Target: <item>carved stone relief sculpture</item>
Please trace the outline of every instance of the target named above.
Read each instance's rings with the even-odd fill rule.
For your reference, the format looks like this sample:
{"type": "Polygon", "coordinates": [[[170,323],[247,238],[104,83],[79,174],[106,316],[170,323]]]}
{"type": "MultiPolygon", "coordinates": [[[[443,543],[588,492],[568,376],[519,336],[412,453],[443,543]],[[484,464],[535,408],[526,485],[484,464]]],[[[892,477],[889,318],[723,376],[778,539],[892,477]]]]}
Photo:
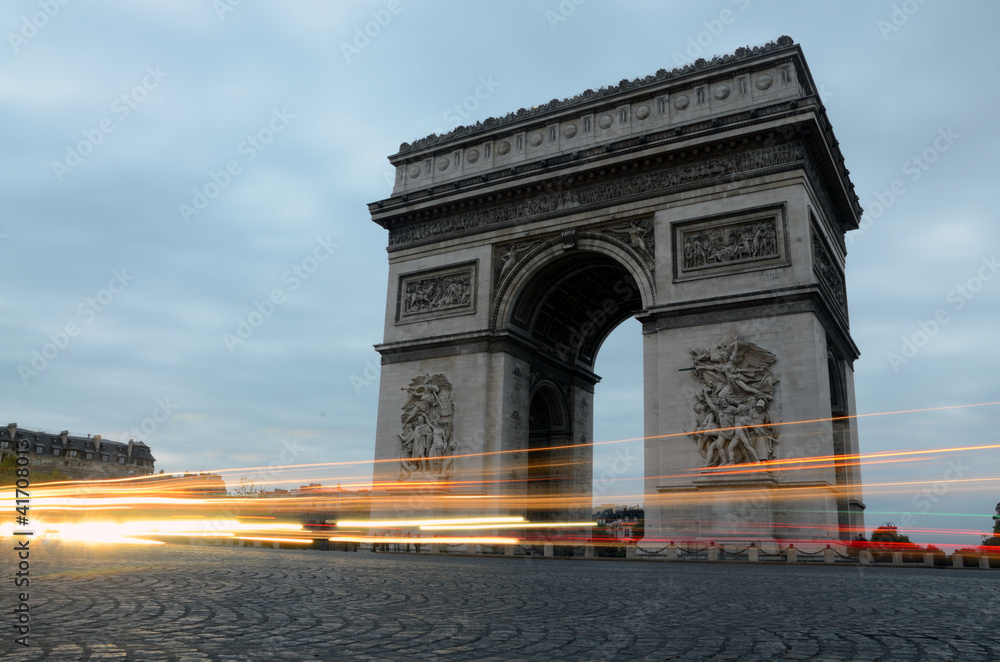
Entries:
{"type": "Polygon", "coordinates": [[[698,233],[685,234],[683,241],[684,269],[692,269],[700,267],[720,265],[737,261],[778,257],[777,229],[773,219],[737,224],[718,228],[707,229],[698,233]]]}
{"type": "Polygon", "coordinates": [[[469,305],[471,300],[471,273],[465,273],[457,275],[436,277],[408,282],[405,289],[403,303],[403,315],[425,312],[429,312],[452,308],[465,307],[469,305]]]}
{"type": "Polygon", "coordinates": [[[726,333],[714,346],[690,350],[693,366],[690,370],[697,385],[693,406],[696,419],[695,430],[687,434],[696,444],[706,467],[763,462],[774,459],[778,428],[773,426],[772,407],[776,380],[770,368],[778,360],[774,354],[754,344],[740,339],[737,331],[733,329],[726,333]]]}
{"type": "Polygon", "coordinates": [[[652,268],[654,264],[654,231],[650,219],[640,219],[624,224],[605,228],[604,232],[623,240],[628,245],[640,256],[647,265],[652,268]]]}
{"type": "Polygon", "coordinates": [[[496,249],[494,263],[494,287],[498,286],[517,263],[526,253],[540,243],[538,240],[518,242],[505,245],[496,249]]]}
{"type": "Polygon", "coordinates": [[[415,475],[422,479],[449,479],[453,471],[453,457],[456,446],[453,436],[453,421],[454,407],[452,399],[452,386],[446,377],[440,373],[432,375],[425,373],[414,378],[408,387],[401,388],[409,394],[407,402],[402,408],[399,461],[400,465],[399,481],[415,475]]]}
{"type": "Polygon", "coordinates": [[[845,314],[847,310],[846,297],[846,290],[843,276],[840,271],[834,264],[828,251],[814,230],[812,236],[812,244],[814,260],[814,269],[820,279],[828,288],[836,303],[845,314]]]}
{"type": "Polygon", "coordinates": [[[469,313],[475,311],[476,276],[477,268],[474,262],[467,264],[436,271],[401,276],[398,293],[397,310],[397,322],[402,322],[469,313]]]}

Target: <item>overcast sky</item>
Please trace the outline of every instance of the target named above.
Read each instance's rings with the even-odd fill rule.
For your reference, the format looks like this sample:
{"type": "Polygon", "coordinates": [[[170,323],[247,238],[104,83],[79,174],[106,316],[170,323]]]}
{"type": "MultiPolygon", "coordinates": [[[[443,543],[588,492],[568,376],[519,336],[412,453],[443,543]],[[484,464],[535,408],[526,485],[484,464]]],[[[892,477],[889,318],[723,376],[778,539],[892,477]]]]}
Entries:
{"type": "MultiPolygon", "coordinates": [[[[389,195],[393,172],[386,158],[404,141],[556,99],[789,35],[801,43],[866,211],[863,230],[850,234],[847,279],[853,336],[863,355],[856,365],[857,409],[869,413],[998,401],[1000,295],[996,112],[1000,63],[994,39],[1000,8],[995,2],[857,0],[837,2],[722,0],[687,2],[549,0],[457,3],[407,0],[361,2],[198,0],[87,3],[50,0],[6,0],[0,7],[0,124],[3,212],[0,216],[0,413],[24,427],[147,441],[166,472],[268,465],[303,449],[294,462],[369,460],[374,450],[378,356],[371,347],[382,339],[387,270],[386,232],[370,221],[365,204],[389,195]],[[285,296],[241,344],[226,338],[276,288],[285,296]]],[[[917,529],[985,530],[1000,493],[1000,451],[944,454],[919,462],[865,467],[869,528],[889,520],[917,529]],[[913,481],[890,494],[878,483],[913,481]],[[975,517],[904,515],[927,510],[975,517]]],[[[993,406],[861,419],[862,451],[999,444],[1000,407],[993,406]]],[[[630,320],[614,332],[599,355],[595,437],[605,440],[642,436],[640,325],[630,320]]],[[[641,458],[641,441],[598,448],[595,472],[606,470],[618,450],[641,458]]],[[[599,501],[637,502],[640,482],[620,479],[599,501]]],[[[293,482],[331,481],[334,474],[319,470],[282,476],[293,482]]]]}

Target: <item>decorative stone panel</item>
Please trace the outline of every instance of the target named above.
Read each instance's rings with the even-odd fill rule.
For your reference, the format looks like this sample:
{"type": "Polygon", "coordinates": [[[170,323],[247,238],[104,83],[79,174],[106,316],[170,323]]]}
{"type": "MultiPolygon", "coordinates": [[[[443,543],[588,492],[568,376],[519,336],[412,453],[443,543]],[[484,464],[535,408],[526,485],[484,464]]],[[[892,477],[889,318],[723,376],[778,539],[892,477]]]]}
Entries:
{"type": "Polygon", "coordinates": [[[676,282],[785,266],[789,264],[784,204],[750,210],[736,215],[729,214],[676,223],[672,226],[673,244],[673,277],[676,282]]]}
{"type": "Polygon", "coordinates": [[[476,305],[478,260],[445,268],[400,275],[397,295],[396,324],[475,313],[476,305]]]}

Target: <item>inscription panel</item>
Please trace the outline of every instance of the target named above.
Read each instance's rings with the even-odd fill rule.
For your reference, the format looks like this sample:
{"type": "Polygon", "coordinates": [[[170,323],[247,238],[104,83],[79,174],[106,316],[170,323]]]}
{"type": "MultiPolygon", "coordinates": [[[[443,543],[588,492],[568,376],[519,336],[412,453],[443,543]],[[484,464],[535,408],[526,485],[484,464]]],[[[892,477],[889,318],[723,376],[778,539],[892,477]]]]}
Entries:
{"type": "Polygon", "coordinates": [[[737,215],[723,215],[675,223],[672,228],[673,242],[673,277],[676,282],[789,265],[784,204],[747,211],[737,215]]]}
{"type": "Polygon", "coordinates": [[[442,269],[438,269],[401,275],[397,292],[396,324],[475,313],[477,284],[478,260],[442,269]]]}

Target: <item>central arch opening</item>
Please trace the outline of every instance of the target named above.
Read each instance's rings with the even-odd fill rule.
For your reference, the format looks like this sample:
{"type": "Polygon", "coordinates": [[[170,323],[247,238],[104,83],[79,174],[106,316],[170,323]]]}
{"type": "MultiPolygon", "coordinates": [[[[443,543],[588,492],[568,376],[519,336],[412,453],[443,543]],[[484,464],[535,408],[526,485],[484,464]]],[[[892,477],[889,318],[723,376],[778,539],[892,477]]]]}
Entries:
{"type": "Polygon", "coordinates": [[[516,302],[511,320],[514,326],[528,333],[539,349],[555,355],[560,362],[573,366],[593,367],[597,352],[606,337],[623,321],[637,314],[643,307],[640,289],[629,270],[615,259],[597,252],[578,251],[569,253],[552,261],[538,272],[522,291],[516,302]]]}
{"type": "MultiPolygon", "coordinates": [[[[644,310],[642,292],[631,270],[617,258],[597,251],[573,250],[553,257],[530,277],[520,290],[511,307],[510,329],[531,347],[529,363],[530,383],[524,479],[527,517],[534,522],[552,522],[590,520],[595,496],[594,463],[594,391],[600,378],[594,371],[599,350],[615,329],[644,310]]],[[[573,544],[573,539],[589,539],[590,530],[551,532],[545,534],[573,544]]],[[[641,384],[641,371],[632,377],[641,384]]],[[[636,470],[642,471],[641,459],[636,470]]],[[[641,412],[641,390],[638,406],[641,412]]]]}

